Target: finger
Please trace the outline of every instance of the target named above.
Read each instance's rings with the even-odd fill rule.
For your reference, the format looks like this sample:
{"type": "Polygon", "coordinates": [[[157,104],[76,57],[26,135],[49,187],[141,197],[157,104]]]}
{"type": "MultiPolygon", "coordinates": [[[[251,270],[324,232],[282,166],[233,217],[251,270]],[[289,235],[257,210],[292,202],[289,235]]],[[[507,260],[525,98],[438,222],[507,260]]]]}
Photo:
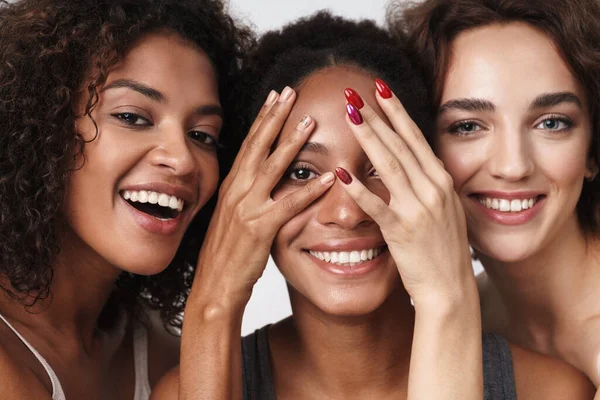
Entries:
{"type": "MultiPolygon", "coordinates": [[[[371,128],[383,143],[388,150],[395,156],[400,163],[415,193],[422,203],[427,204],[431,204],[431,197],[435,196],[439,196],[438,189],[426,174],[409,147],[399,134],[393,131],[379,116],[369,105],[361,101],[356,104],[362,104],[362,108],[358,111],[364,119],[364,123],[359,125],[356,129],[367,129],[371,128]]],[[[360,95],[351,89],[346,89],[346,97],[354,102],[358,99],[360,99],[360,95]],[[352,97],[347,96],[350,90],[352,97]]],[[[386,171],[378,171],[381,176],[386,171]]]]}
{"type": "Polygon", "coordinates": [[[280,180],[312,132],[315,126],[314,120],[308,114],[299,122],[294,131],[283,141],[278,145],[276,149],[262,164],[258,175],[253,185],[253,189],[263,194],[268,197],[280,180]]]}
{"type": "Polygon", "coordinates": [[[401,136],[413,153],[427,175],[437,184],[442,184],[444,178],[442,172],[443,168],[442,166],[422,132],[410,116],[400,101],[389,88],[381,79],[376,79],[377,99],[378,103],[390,121],[395,131],[401,136]]]}
{"type": "Polygon", "coordinates": [[[378,173],[381,179],[390,192],[392,196],[400,198],[411,194],[415,195],[414,191],[410,184],[408,177],[400,161],[383,142],[376,132],[372,129],[368,123],[365,123],[361,114],[356,107],[351,104],[347,104],[347,121],[355,137],[378,173]]]}
{"type": "Polygon", "coordinates": [[[244,152],[250,137],[252,137],[263,121],[268,113],[279,98],[279,95],[276,91],[272,90],[269,94],[265,102],[261,108],[248,133],[240,148],[238,154],[235,159],[230,172],[231,175],[235,175],[239,168],[240,161],[243,157],[244,152]]]}
{"type": "Polygon", "coordinates": [[[329,171],[320,177],[310,182],[303,187],[276,201],[272,204],[275,220],[279,228],[303,210],[327,191],[335,181],[335,175],[329,171]]]}
{"type": "Polygon", "coordinates": [[[342,168],[336,168],[336,174],[344,189],[363,211],[369,215],[380,227],[384,226],[389,223],[394,223],[395,216],[387,204],[378,196],[369,191],[356,177],[346,170],[342,168]]]}
{"type": "Polygon", "coordinates": [[[286,87],[283,91],[278,100],[271,108],[254,134],[248,139],[243,156],[240,161],[240,171],[249,175],[246,179],[253,181],[259,168],[262,163],[268,156],[271,151],[271,146],[280,132],[292,108],[296,95],[293,89],[286,87]]]}

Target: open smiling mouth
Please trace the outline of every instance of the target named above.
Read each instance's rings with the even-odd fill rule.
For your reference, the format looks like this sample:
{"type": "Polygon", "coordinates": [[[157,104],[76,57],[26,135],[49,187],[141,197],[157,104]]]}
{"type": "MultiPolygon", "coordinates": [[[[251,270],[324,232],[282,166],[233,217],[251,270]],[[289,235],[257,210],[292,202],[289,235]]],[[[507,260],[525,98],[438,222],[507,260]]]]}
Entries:
{"type": "Polygon", "coordinates": [[[328,252],[304,250],[312,256],[320,260],[328,263],[347,267],[351,267],[368,262],[380,256],[383,252],[387,250],[387,246],[383,246],[383,247],[359,250],[348,251],[328,252]]]}
{"type": "Polygon", "coordinates": [[[183,200],[173,196],[158,192],[141,190],[142,191],[134,191],[128,190],[120,193],[121,197],[137,210],[141,212],[163,221],[175,219],[181,214],[185,205],[183,200]]]}

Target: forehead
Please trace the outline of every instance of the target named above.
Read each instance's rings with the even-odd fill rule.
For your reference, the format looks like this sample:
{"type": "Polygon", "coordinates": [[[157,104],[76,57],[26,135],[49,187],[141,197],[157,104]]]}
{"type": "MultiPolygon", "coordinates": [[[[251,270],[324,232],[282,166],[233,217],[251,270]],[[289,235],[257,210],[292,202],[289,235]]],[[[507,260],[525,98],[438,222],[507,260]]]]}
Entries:
{"type": "Polygon", "coordinates": [[[582,86],[566,64],[555,44],[545,33],[525,23],[510,23],[508,24],[495,24],[467,31],[458,35],[451,45],[448,69],[442,93],[442,103],[451,99],[472,97],[489,99],[497,105],[529,103],[541,93],[572,91],[584,100],[585,96],[582,86]]]}
{"type": "Polygon", "coordinates": [[[349,135],[345,140],[354,138],[345,120],[346,110],[346,100],[344,94],[345,88],[351,88],[357,91],[361,96],[381,117],[385,118],[375,99],[374,77],[369,73],[354,67],[336,66],[315,72],[307,78],[297,89],[298,96],[291,113],[282,131],[282,139],[293,132],[297,123],[306,115],[310,115],[317,123],[312,137],[324,143],[326,138],[333,139],[349,135]]]}
{"type": "Polygon", "coordinates": [[[175,91],[187,88],[186,92],[201,90],[204,94],[208,91],[216,93],[217,85],[215,72],[211,61],[204,51],[195,44],[182,38],[178,34],[166,31],[161,31],[144,35],[131,46],[124,58],[109,74],[109,81],[118,79],[135,77],[135,80],[162,91],[175,91]]]}

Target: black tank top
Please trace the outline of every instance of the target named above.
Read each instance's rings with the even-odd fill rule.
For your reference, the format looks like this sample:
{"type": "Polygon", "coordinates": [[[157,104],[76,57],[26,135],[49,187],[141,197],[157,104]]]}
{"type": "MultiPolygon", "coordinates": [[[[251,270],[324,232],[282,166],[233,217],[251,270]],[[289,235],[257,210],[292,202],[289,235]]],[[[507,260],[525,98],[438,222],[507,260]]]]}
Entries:
{"type": "MultiPolygon", "coordinates": [[[[268,343],[268,332],[269,324],[242,339],[243,373],[243,400],[276,400],[270,362],[270,351],[268,343]]],[[[508,344],[505,339],[498,335],[484,333],[482,337],[483,355],[484,390],[484,400],[516,400],[516,389],[514,379],[512,358],[508,344]]]]}

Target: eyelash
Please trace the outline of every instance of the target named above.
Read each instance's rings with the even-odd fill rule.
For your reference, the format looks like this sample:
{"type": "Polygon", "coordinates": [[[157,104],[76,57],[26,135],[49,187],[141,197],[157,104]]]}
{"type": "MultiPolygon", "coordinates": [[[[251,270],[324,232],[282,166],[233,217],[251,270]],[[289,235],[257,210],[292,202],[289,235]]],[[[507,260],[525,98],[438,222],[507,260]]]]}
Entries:
{"type": "MultiPolygon", "coordinates": [[[[135,128],[141,128],[145,127],[152,126],[152,123],[147,119],[139,115],[134,113],[127,112],[125,113],[120,113],[112,114],[110,115],[127,125],[131,126],[135,128]],[[142,124],[135,123],[140,120],[145,122],[142,124]],[[133,119],[135,121],[130,121],[133,119]]],[[[188,131],[188,136],[193,140],[199,144],[200,146],[212,149],[221,148],[223,147],[219,142],[217,138],[210,134],[206,132],[194,130],[189,132],[188,131]],[[206,143],[207,138],[209,142],[206,143]]]]}
{"type": "Polygon", "coordinates": [[[302,182],[306,182],[317,177],[302,179],[292,178],[292,174],[293,174],[298,171],[302,170],[306,170],[307,171],[311,174],[313,174],[317,175],[317,173],[312,170],[310,165],[303,163],[297,163],[299,164],[292,165],[288,170],[286,173],[285,177],[286,179],[297,183],[302,182]]]}
{"type": "Polygon", "coordinates": [[[552,115],[545,118],[539,123],[536,125],[536,129],[540,129],[549,131],[554,132],[561,133],[569,130],[573,127],[574,123],[572,119],[565,116],[557,115],[552,115]],[[555,121],[562,122],[565,126],[566,127],[560,129],[538,128],[537,127],[548,121],[555,121]]]}
{"type": "Polygon", "coordinates": [[[472,120],[466,120],[455,123],[448,128],[448,133],[458,136],[467,136],[482,129],[482,127],[476,121],[472,120]],[[473,125],[480,128],[473,131],[459,131],[459,129],[464,127],[466,125],[473,125]]]}
{"type": "MultiPolygon", "coordinates": [[[[573,120],[567,117],[559,115],[552,115],[545,118],[536,125],[536,129],[547,130],[553,132],[564,132],[572,128],[573,124],[573,120]],[[560,122],[566,125],[561,129],[537,128],[546,121],[553,121],[552,120],[560,122]]],[[[479,123],[475,121],[471,120],[465,120],[454,124],[448,128],[448,133],[458,136],[467,136],[476,132],[483,129],[479,123]],[[460,131],[460,129],[469,124],[473,125],[479,128],[472,131],[460,131]]]]}

